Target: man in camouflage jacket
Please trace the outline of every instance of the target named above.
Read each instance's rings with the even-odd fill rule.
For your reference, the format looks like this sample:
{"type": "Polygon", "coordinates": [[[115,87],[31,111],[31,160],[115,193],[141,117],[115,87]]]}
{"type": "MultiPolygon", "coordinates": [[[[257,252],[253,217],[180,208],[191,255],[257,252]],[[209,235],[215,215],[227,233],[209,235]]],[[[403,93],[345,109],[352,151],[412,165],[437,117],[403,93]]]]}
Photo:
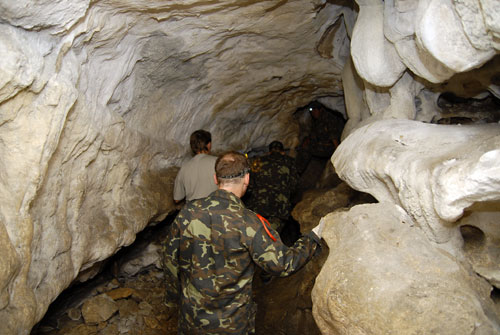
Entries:
{"type": "Polygon", "coordinates": [[[245,200],[247,207],[267,218],[274,229],[281,233],[287,220],[289,219],[292,207],[291,201],[291,197],[297,186],[299,178],[296,167],[295,160],[285,154],[283,144],[278,141],[272,141],[269,146],[269,154],[252,159],[251,164],[251,179],[248,193],[245,200]]]}
{"type": "Polygon", "coordinates": [[[256,265],[275,276],[286,276],[298,270],[308,262],[319,247],[319,229],[302,237],[290,248],[286,247],[272,228],[265,225],[254,212],[246,209],[240,198],[246,191],[249,181],[249,166],[245,156],[235,152],[229,152],[219,157],[216,163],[216,178],[219,189],[206,198],[193,201],[184,207],[173,222],[164,246],[164,264],[167,286],[167,304],[171,302],[179,304],[179,334],[254,334],[256,306],[252,298],[252,281],[256,265]]]}
{"type": "Polygon", "coordinates": [[[335,110],[326,109],[323,105],[318,102],[312,102],[308,107],[311,117],[311,127],[310,134],[303,141],[300,147],[297,148],[297,167],[299,174],[303,174],[312,158],[312,157],[323,158],[330,158],[340,143],[341,136],[346,122],[342,114],[335,110]]]}

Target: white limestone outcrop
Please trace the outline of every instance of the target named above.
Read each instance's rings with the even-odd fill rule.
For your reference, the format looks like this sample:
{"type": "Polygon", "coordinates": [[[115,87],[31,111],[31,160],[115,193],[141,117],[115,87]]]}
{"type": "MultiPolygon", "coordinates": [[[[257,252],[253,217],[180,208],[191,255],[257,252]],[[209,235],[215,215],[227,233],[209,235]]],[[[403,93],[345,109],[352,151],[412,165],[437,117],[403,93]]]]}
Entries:
{"type": "Polygon", "coordinates": [[[428,239],[418,225],[402,208],[392,202],[355,206],[350,211],[332,213],[323,218],[327,228],[323,236],[329,246],[330,255],[317,278],[312,294],[313,300],[313,314],[322,334],[423,334],[497,334],[500,329],[495,313],[495,306],[490,297],[490,287],[484,279],[474,275],[466,265],[460,263],[428,239]]]}
{"type": "Polygon", "coordinates": [[[500,124],[464,125],[437,125],[408,120],[387,119],[371,123],[352,132],[341,144],[332,157],[332,162],[339,177],[357,190],[371,194],[382,204],[354,207],[348,214],[342,213],[330,214],[321,220],[326,220],[327,241],[331,256],[322,271],[315,292],[319,306],[315,306],[315,317],[324,333],[337,332],[344,334],[389,332],[415,334],[419,331],[444,334],[496,334],[500,329],[499,316],[491,293],[500,283],[499,253],[500,191],[500,124]],[[321,290],[329,292],[326,297],[319,294],[321,290]],[[370,315],[374,309],[381,312],[375,316],[370,315]],[[356,287],[364,287],[365,292],[358,291],[356,287]],[[453,310],[453,316],[443,316],[453,310]],[[473,303],[467,305],[462,300],[473,303]]]}
{"type": "Polygon", "coordinates": [[[422,229],[430,240],[437,243],[448,243],[457,237],[457,227],[454,223],[461,218],[465,210],[475,203],[500,200],[500,124],[474,125],[437,125],[408,120],[382,120],[363,127],[354,132],[344,140],[332,157],[332,162],[339,176],[357,190],[372,194],[379,202],[392,202],[404,208],[422,229]]]}
{"type": "MultiPolygon", "coordinates": [[[[189,153],[187,146],[189,134],[200,127],[213,132],[213,151],[259,147],[279,138],[289,147],[297,143],[298,126],[292,112],[314,99],[344,107],[339,98],[345,96],[345,109],[349,119],[344,138],[364,125],[386,118],[432,121],[439,111],[435,103],[440,92],[447,90],[471,96],[489,91],[498,96],[498,56],[500,31],[498,1],[364,0],[356,3],[318,0],[304,1],[182,1],[120,1],[112,0],[16,1],[0,0],[0,253],[0,334],[27,334],[55,298],[75,280],[85,280],[95,274],[103,260],[131,242],[149,222],[159,221],[174,209],[170,193],[176,167],[189,153]]],[[[440,210],[424,202],[411,211],[423,211],[424,218],[454,219],[456,209],[476,202],[484,190],[458,197],[451,189],[440,188],[442,199],[434,199],[440,210]]],[[[426,234],[442,242],[453,238],[455,231],[428,221],[426,234]]],[[[490,153],[469,164],[482,172],[498,160],[493,149],[490,153]]],[[[458,164],[445,167],[461,182],[458,164]]],[[[408,194],[413,196],[420,188],[414,183],[408,194]]],[[[489,278],[496,278],[494,273],[480,270],[489,278]]],[[[484,268],[484,264],[478,261],[475,268],[484,268]]]]}
{"type": "Polygon", "coordinates": [[[498,13],[500,8],[498,2],[487,0],[475,1],[427,0],[409,0],[405,1],[391,0],[358,0],[359,13],[353,30],[351,48],[352,64],[347,63],[342,75],[348,120],[343,136],[347,137],[353,130],[380,119],[393,118],[417,120],[428,122],[439,120],[439,109],[436,103],[440,93],[449,91],[464,97],[484,96],[488,92],[499,98],[500,88],[496,79],[500,75],[499,58],[499,36],[498,13]]]}
{"type": "Polygon", "coordinates": [[[388,87],[393,85],[407,68],[416,75],[433,83],[438,83],[448,79],[454,74],[468,71],[483,65],[499,51],[498,37],[500,33],[497,21],[500,6],[497,2],[488,0],[480,1],[425,0],[418,1],[378,0],[357,0],[360,10],[353,32],[352,41],[352,57],[357,70],[361,77],[372,85],[380,87],[388,87]]]}

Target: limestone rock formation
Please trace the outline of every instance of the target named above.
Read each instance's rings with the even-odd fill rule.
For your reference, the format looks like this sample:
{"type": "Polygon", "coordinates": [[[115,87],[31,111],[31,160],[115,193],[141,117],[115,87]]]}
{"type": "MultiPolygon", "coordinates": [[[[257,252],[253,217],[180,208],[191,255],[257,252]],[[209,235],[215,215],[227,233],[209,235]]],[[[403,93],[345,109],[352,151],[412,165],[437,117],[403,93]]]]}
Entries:
{"type": "Polygon", "coordinates": [[[494,316],[494,306],[489,296],[490,290],[487,282],[469,271],[466,265],[460,263],[429,240],[409,215],[400,207],[392,203],[381,203],[355,206],[348,212],[332,213],[325,217],[327,228],[324,237],[330,247],[330,255],[317,279],[313,292],[313,314],[323,334],[497,334],[499,330],[498,318],[494,316]]]}
{"type": "Polygon", "coordinates": [[[334,322],[325,321],[327,313],[319,307],[316,311],[324,329],[333,328],[342,333],[379,333],[378,327],[386,327],[384,332],[396,332],[400,329],[406,329],[405,333],[412,334],[424,329],[424,333],[457,334],[496,334],[500,329],[500,316],[492,292],[499,287],[498,228],[500,215],[500,124],[468,125],[436,125],[407,120],[382,120],[360,128],[347,137],[331,158],[339,176],[357,190],[372,194],[379,202],[394,204],[396,209],[370,207],[353,208],[349,214],[332,216],[328,231],[328,244],[335,257],[323,271],[329,276],[329,285],[323,281],[334,296],[328,298],[329,313],[334,322]],[[356,284],[350,273],[353,262],[353,273],[365,279],[367,273],[371,279],[370,283],[356,284]],[[357,309],[371,308],[378,311],[380,318],[359,314],[357,309]],[[384,285],[392,286],[391,303],[379,299],[385,290],[384,285]],[[452,309],[456,315],[472,317],[458,320],[441,314],[452,309]],[[344,278],[345,284],[331,284],[341,278],[330,278],[333,272],[344,278]],[[365,296],[367,306],[361,301],[357,306],[353,298],[359,295],[365,296]],[[364,286],[370,293],[352,292],[357,285],[364,286]],[[462,303],[462,299],[476,302],[469,305],[462,303]],[[427,290],[433,287],[432,302],[427,290]],[[341,268],[341,274],[327,269],[341,268]],[[358,315],[356,325],[350,314],[358,315]],[[375,260],[383,255],[383,265],[375,260]],[[442,324],[443,320],[452,320],[451,324],[442,324]],[[438,286],[440,282],[446,283],[446,288],[438,286]],[[381,245],[371,250],[372,243],[381,245]],[[456,268],[450,272],[442,270],[456,268]],[[375,325],[380,321],[386,325],[375,325]],[[341,306],[349,306],[347,311],[341,306]],[[378,282],[374,287],[373,280],[378,282]]]}
{"type": "MultiPolygon", "coordinates": [[[[85,1],[0,1],[0,253],[0,334],[27,334],[57,296],[76,280],[85,280],[95,275],[107,258],[133,242],[138,231],[174,212],[171,190],[176,168],[189,154],[187,146],[189,134],[200,127],[213,132],[213,151],[242,150],[262,146],[279,137],[289,148],[298,143],[298,123],[292,112],[315,98],[337,106],[344,97],[348,122],[343,138],[376,120],[391,118],[434,122],[440,113],[436,103],[442,91],[473,97],[489,94],[498,96],[498,58],[500,27],[497,0],[469,1],[434,0],[282,1],[278,0],[226,1],[125,1],[107,0],[85,1]]],[[[438,210],[428,203],[408,212],[424,210],[425,218],[452,220],[469,204],[476,204],[484,190],[454,193],[452,189],[440,188],[442,198],[436,198],[438,210]]],[[[491,149],[467,162],[474,171],[494,171],[497,152],[491,149]]],[[[426,235],[437,240],[458,239],[457,230],[427,221],[426,235]]],[[[483,270],[488,261],[474,261],[474,267],[488,278],[495,278],[495,271],[483,270]]],[[[442,179],[451,182],[446,169],[459,169],[459,165],[443,165],[442,179]]],[[[452,171],[453,176],[468,178],[452,171]]]]}
{"type": "Polygon", "coordinates": [[[215,152],[230,149],[245,150],[280,137],[288,146],[296,142],[297,128],[291,113],[315,96],[342,96],[340,73],[350,51],[346,26],[354,22],[357,13],[352,8],[318,1],[252,1],[243,5],[237,1],[93,1],[22,1],[0,1],[0,119],[0,237],[2,258],[0,262],[0,334],[25,334],[44,314],[51,302],[77,278],[85,280],[95,275],[104,260],[134,240],[136,234],[150,222],[157,222],[175,209],[170,195],[175,168],[188,154],[188,136],[193,131],[202,127],[212,132],[215,152]],[[328,49],[328,41],[336,41],[334,50],[328,49]]]}
{"type": "Polygon", "coordinates": [[[439,109],[435,104],[441,92],[451,91],[460,96],[474,97],[488,92],[498,97],[500,93],[498,79],[500,68],[498,64],[499,40],[499,7],[498,2],[486,0],[479,1],[426,0],[402,1],[357,0],[359,12],[352,34],[351,52],[353,64],[347,63],[342,73],[347,113],[349,117],[343,137],[345,137],[355,129],[374,121],[386,118],[410,119],[431,122],[439,115],[439,109]]]}
{"type": "Polygon", "coordinates": [[[499,48],[498,39],[499,35],[498,24],[498,15],[488,12],[498,13],[499,5],[493,1],[456,1],[448,0],[402,1],[357,0],[360,10],[353,32],[352,49],[353,60],[361,77],[374,86],[389,87],[394,85],[407,67],[418,76],[434,83],[439,83],[450,78],[453,74],[467,71],[481,66],[495,55],[499,48]]]}
{"type": "Polygon", "coordinates": [[[310,230],[318,224],[321,218],[332,212],[344,210],[358,203],[368,203],[373,201],[373,198],[367,194],[358,192],[349,187],[347,183],[344,182],[333,188],[329,189],[314,189],[306,191],[303,195],[301,200],[294,208],[291,214],[296,221],[300,224],[301,230],[305,232],[310,230]]]}
{"type": "Polygon", "coordinates": [[[383,120],[371,124],[357,130],[344,140],[332,157],[332,161],[339,176],[357,190],[371,194],[380,202],[390,201],[404,208],[416,221],[431,241],[438,243],[452,242],[456,245],[460,244],[458,231],[455,222],[463,215],[465,210],[475,203],[500,200],[500,124],[474,125],[436,125],[407,120],[383,120]]]}

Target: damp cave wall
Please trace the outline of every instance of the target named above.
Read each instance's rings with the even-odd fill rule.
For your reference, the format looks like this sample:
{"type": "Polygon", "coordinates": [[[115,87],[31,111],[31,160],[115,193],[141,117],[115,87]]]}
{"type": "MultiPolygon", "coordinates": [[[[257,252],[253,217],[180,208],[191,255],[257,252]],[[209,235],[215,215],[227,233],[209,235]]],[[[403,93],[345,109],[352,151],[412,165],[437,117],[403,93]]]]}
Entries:
{"type": "MultiPolygon", "coordinates": [[[[344,139],[361,127],[387,118],[431,122],[441,114],[436,102],[441,93],[449,91],[464,97],[498,96],[498,40],[500,34],[497,2],[484,0],[478,5],[447,1],[248,1],[243,4],[235,1],[66,1],[10,2],[0,1],[0,118],[0,246],[3,257],[0,261],[0,331],[6,334],[27,334],[55,298],[75,280],[84,281],[98,272],[101,262],[135,240],[135,235],[150,223],[160,221],[174,210],[171,193],[175,169],[189,154],[187,145],[189,133],[201,127],[213,133],[213,151],[242,150],[262,146],[279,137],[289,148],[298,144],[298,121],[292,116],[296,109],[315,99],[343,112],[348,118],[344,139]]],[[[492,188],[465,201],[463,206],[487,199],[495,203],[500,198],[495,177],[489,176],[497,170],[478,172],[493,181],[492,188]]],[[[497,156],[489,154],[490,162],[496,162],[497,156]]],[[[354,179],[348,183],[362,189],[354,179]]],[[[412,212],[411,201],[405,210],[412,212]]]]}

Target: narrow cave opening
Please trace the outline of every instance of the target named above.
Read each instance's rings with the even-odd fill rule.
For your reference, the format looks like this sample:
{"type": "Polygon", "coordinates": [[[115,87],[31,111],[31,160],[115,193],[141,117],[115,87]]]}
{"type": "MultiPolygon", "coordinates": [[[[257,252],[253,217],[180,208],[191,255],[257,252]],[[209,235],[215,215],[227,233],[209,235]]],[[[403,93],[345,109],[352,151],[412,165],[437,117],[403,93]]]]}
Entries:
{"type": "Polygon", "coordinates": [[[496,123],[500,121],[500,99],[496,96],[488,92],[483,92],[474,97],[462,97],[451,92],[443,92],[439,97],[437,101],[437,105],[441,110],[441,114],[435,121],[439,124],[471,124],[492,123],[496,123]]]}
{"type": "Polygon", "coordinates": [[[481,248],[484,244],[485,240],[485,236],[484,232],[480,229],[474,226],[468,225],[464,225],[460,227],[460,231],[464,241],[464,250],[468,253],[472,253],[477,250],[481,248]]]}
{"type": "Polygon", "coordinates": [[[491,298],[499,310],[500,310],[500,289],[496,287],[493,287],[493,288],[490,295],[491,298]]]}

